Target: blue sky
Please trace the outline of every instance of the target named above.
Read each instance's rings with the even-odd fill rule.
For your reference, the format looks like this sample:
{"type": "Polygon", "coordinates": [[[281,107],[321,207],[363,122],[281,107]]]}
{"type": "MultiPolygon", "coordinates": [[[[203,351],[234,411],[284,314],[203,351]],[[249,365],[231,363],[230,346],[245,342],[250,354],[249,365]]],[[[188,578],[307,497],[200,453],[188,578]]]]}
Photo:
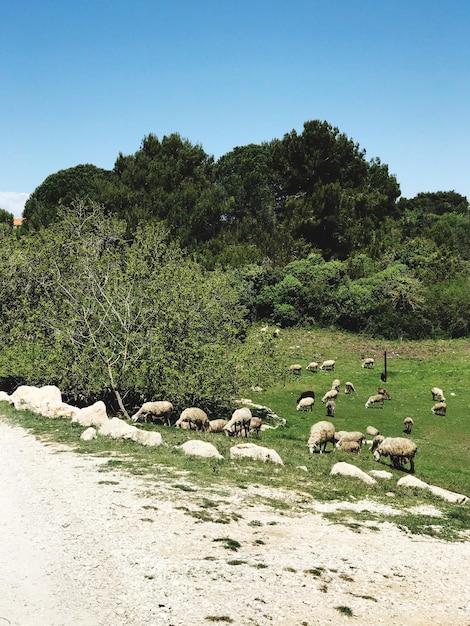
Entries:
{"type": "Polygon", "coordinates": [[[403,196],[412,197],[422,191],[454,190],[470,198],[470,2],[466,0],[197,0],[83,0],[77,1],[17,0],[3,4],[0,25],[0,206],[20,216],[23,200],[51,173],[86,162],[111,170],[119,153],[133,154],[149,132],[162,136],[176,131],[217,158],[238,146],[280,138],[294,128],[301,133],[305,120],[325,119],[365,149],[367,158],[379,157],[397,177],[403,196]]]}

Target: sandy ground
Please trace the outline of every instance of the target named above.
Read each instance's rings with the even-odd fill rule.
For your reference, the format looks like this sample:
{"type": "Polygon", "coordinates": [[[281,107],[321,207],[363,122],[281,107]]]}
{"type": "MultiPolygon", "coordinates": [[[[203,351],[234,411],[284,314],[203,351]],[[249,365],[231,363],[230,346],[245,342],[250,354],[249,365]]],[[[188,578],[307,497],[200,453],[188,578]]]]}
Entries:
{"type": "MultiPolygon", "coordinates": [[[[470,543],[452,543],[406,534],[390,523],[356,532],[343,525],[333,524],[321,517],[321,510],[336,505],[312,502],[295,514],[270,507],[265,498],[294,499],[299,496],[256,488],[233,491],[209,490],[183,491],[171,485],[98,470],[104,460],[78,455],[63,447],[39,442],[25,431],[0,420],[0,626],[122,626],[197,625],[223,622],[238,625],[386,624],[414,626],[470,626],[470,543]],[[206,510],[211,521],[202,521],[188,513],[206,510]],[[227,539],[239,542],[238,551],[231,550],[227,539]],[[346,616],[337,607],[348,607],[354,616],[346,616]],[[205,497],[206,509],[200,508],[205,497]]],[[[374,507],[374,503],[364,502],[357,506],[374,507]]]]}

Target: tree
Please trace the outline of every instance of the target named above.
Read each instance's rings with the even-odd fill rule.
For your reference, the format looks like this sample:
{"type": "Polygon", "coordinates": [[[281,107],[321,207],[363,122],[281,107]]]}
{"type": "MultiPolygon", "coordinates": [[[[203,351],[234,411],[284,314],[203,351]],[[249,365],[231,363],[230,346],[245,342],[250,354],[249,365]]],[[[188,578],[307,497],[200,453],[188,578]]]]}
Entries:
{"type": "Polygon", "coordinates": [[[47,177],[43,183],[35,189],[25,204],[23,215],[26,219],[24,223],[26,229],[31,230],[47,226],[57,220],[58,210],[59,205],[69,206],[73,202],[80,199],[88,199],[95,202],[101,202],[100,191],[105,184],[109,182],[112,176],[112,172],[97,167],[91,164],[82,164],[74,167],[62,170],[47,177]]]}
{"type": "Polygon", "coordinates": [[[30,266],[30,291],[27,306],[21,312],[24,324],[32,329],[21,345],[33,345],[43,361],[35,376],[70,392],[99,396],[111,390],[121,411],[126,415],[126,396],[162,397],[176,399],[179,404],[217,403],[232,397],[251,371],[240,354],[245,328],[245,310],[239,303],[240,283],[231,272],[207,272],[182,252],[160,224],[145,223],[138,227],[132,241],[125,239],[126,222],[105,216],[102,207],[80,201],[60,210],[57,224],[28,237],[23,241],[24,267],[30,266]]]}

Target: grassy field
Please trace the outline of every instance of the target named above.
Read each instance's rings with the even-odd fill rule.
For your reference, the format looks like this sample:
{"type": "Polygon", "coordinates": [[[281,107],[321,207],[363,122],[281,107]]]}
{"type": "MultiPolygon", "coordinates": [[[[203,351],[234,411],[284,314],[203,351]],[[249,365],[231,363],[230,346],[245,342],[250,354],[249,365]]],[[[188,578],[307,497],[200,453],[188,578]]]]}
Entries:
{"type": "MultiPolygon", "coordinates": [[[[426,491],[396,488],[396,480],[406,473],[389,468],[388,459],[376,464],[366,445],[359,456],[337,451],[324,454],[309,454],[306,445],[311,424],[327,417],[321,398],[336,377],[341,381],[341,390],[336,403],[336,414],[332,420],[337,430],[365,430],[371,424],[387,436],[403,436],[403,419],[409,415],[415,422],[410,438],[419,446],[415,462],[416,476],[426,482],[470,496],[470,345],[469,341],[383,342],[327,330],[283,330],[277,341],[277,348],[285,358],[285,367],[298,362],[304,367],[301,376],[285,376],[280,372],[276,385],[260,392],[245,390],[244,397],[271,408],[276,414],[286,419],[286,426],[262,432],[259,444],[277,450],[286,466],[278,467],[246,460],[230,462],[230,447],[238,442],[218,434],[196,433],[147,423],[141,427],[160,431],[167,446],[155,449],[102,437],[87,443],[80,441],[81,429],[64,420],[40,418],[28,412],[16,411],[3,402],[0,410],[6,417],[32,430],[36,435],[71,444],[81,453],[109,456],[108,468],[118,468],[161,481],[166,481],[176,489],[197,489],[206,486],[235,486],[242,489],[252,483],[304,493],[306,503],[311,497],[321,500],[357,500],[367,497],[379,502],[391,503],[390,491],[394,493],[393,505],[405,507],[431,503],[443,511],[443,519],[405,514],[393,520],[414,532],[424,532],[455,540],[462,529],[470,529],[470,506],[449,504],[426,491]],[[393,473],[395,479],[370,486],[354,480],[330,475],[331,466],[338,461],[352,462],[363,470],[386,469],[393,473]],[[173,447],[191,438],[201,438],[213,442],[225,458],[222,462],[186,457],[173,447]],[[442,387],[447,401],[447,416],[443,417],[430,414],[433,403],[430,390],[434,386],[442,387]],[[376,392],[378,386],[385,386],[393,398],[381,408],[364,408],[367,398],[376,392]],[[316,400],[313,412],[296,412],[296,400],[300,391],[315,390],[316,400]],[[320,362],[326,359],[336,359],[335,372],[320,371],[314,375],[304,368],[313,359],[320,362]],[[361,368],[361,358],[371,356],[376,360],[375,368],[371,370],[361,368]],[[354,384],[356,392],[350,395],[343,394],[346,380],[354,384]],[[387,354],[387,382],[381,382],[385,350],[387,354]]],[[[285,507],[285,501],[281,497],[269,503],[274,507],[285,507]]]]}

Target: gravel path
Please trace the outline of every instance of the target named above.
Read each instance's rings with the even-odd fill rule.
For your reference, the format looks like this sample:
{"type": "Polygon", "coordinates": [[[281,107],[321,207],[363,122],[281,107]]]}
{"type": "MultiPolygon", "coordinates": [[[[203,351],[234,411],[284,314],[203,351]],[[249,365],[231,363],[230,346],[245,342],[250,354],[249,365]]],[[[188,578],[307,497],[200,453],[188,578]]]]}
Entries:
{"type": "Polygon", "coordinates": [[[309,626],[315,624],[369,624],[470,626],[470,543],[449,543],[419,536],[407,535],[388,522],[375,530],[362,527],[361,533],[324,520],[319,512],[327,506],[310,502],[296,514],[272,508],[266,499],[298,497],[253,487],[248,490],[200,490],[186,492],[161,482],[150,482],[118,473],[98,472],[104,460],[75,454],[66,448],[40,442],[19,427],[13,427],[0,419],[0,626],[186,626],[210,624],[309,626]],[[337,607],[348,607],[355,617],[344,615],[337,607]],[[229,539],[240,543],[238,550],[231,550],[229,539]]]}

